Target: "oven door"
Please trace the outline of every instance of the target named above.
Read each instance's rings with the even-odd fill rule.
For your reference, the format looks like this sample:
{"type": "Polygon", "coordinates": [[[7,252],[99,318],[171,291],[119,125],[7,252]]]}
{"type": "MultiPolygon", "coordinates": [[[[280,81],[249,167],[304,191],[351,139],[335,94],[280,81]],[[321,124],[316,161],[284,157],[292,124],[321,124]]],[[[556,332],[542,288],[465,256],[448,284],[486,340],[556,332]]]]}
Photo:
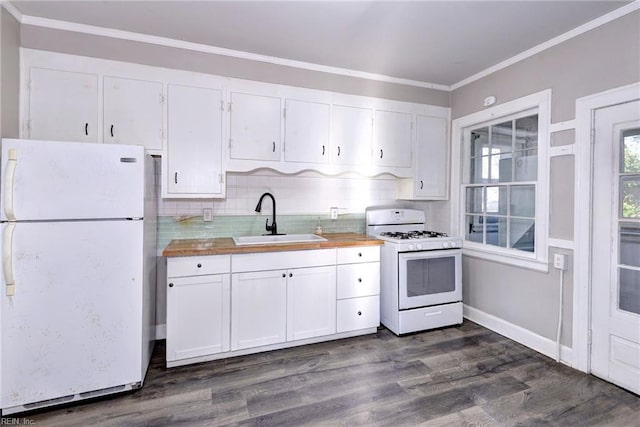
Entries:
{"type": "Polygon", "coordinates": [[[405,252],[398,254],[399,294],[399,309],[408,309],[461,301],[462,297],[461,270],[462,272],[461,261],[462,252],[459,248],[452,250],[444,250],[405,252]]]}

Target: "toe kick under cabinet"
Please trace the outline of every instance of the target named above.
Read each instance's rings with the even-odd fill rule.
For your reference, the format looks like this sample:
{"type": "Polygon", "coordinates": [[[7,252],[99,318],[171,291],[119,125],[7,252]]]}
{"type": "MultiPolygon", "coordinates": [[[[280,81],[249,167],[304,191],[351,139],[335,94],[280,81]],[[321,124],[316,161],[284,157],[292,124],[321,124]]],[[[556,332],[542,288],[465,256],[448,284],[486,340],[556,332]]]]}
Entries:
{"type": "Polygon", "coordinates": [[[379,246],[359,246],[323,249],[222,255],[171,257],[167,258],[167,325],[166,362],[169,367],[371,333],[379,326],[379,295],[380,283],[379,246]]]}

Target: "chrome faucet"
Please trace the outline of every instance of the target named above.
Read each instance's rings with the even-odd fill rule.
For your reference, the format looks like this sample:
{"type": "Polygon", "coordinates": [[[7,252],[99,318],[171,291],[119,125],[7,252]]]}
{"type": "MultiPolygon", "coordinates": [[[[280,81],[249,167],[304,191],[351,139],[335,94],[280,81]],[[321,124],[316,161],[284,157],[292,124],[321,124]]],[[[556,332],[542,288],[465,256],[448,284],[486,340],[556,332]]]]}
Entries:
{"type": "Polygon", "coordinates": [[[269,231],[271,235],[278,235],[277,229],[276,218],[276,201],[274,197],[271,193],[267,192],[267,193],[262,194],[256,207],[254,212],[261,212],[261,206],[264,198],[267,196],[271,198],[273,205],[273,216],[271,225],[268,224],[269,220],[267,217],[265,227],[266,231],[269,231]]]}

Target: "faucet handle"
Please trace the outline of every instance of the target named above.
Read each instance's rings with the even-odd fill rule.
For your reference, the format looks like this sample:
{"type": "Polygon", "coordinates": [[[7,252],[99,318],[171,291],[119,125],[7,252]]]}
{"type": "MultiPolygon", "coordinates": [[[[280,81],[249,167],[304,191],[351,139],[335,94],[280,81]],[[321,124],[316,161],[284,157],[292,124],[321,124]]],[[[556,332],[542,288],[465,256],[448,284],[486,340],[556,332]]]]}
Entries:
{"type": "Polygon", "coordinates": [[[268,223],[269,221],[268,217],[266,220],[265,227],[266,231],[272,231],[273,225],[271,226],[270,227],[268,223]]]}

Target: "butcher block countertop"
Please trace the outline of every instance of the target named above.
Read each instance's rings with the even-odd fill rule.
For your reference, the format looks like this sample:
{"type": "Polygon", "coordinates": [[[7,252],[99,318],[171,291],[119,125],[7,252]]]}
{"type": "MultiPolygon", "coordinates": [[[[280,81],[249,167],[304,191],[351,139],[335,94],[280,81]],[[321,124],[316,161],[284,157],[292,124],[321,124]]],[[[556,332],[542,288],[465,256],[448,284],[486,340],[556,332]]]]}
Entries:
{"type": "Polygon", "coordinates": [[[237,246],[231,238],[187,239],[174,239],[163,249],[162,256],[168,257],[238,254],[285,251],[308,250],[347,247],[384,245],[383,241],[362,234],[354,233],[333,233],[321,235],[328,241],[314,242],[284,243],[272,244],[247,245],[237,246]]]}

